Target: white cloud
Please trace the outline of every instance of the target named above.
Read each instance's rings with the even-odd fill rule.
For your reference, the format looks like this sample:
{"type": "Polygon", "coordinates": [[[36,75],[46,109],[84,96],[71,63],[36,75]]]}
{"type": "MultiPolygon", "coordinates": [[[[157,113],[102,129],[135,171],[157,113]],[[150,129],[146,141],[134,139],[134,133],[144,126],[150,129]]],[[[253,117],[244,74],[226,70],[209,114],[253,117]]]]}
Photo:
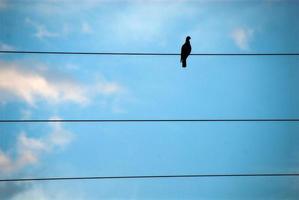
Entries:
{"type": "Polygon", "coordinates": [[[236,28],[232,31],[231,36],[237,46],[242,50],[248,50],[249,48],[249,42],[251,39],[253,35],[254,31],[252,29],[239,27],[237,28],[236,28]]]}
{"type": "Polygon", "coordinates": [[[118,93],[124,89],[117,83],[113,82],[108,82],[104,80],[102,80],[98,83],[97,83],[93,89],[97,93],[99,93],[105,95],[113,95],[117,93],[118,93]]]}
{"type": "Polygon", "coordinates": [[[27,187],[30,183],[11,182],[2,182],[0,185],[0,199],[3,200],[11,200],[12,197],[17,195],[23,192],[29,187],[27,187]]]}
{"type": "Polygon", "coordinates": [[[13,196],[10,200],[31,200],[35,199],[40,200],[63,200],[67,199],[78,200],[86,199],[81,193],[79,190],[75,191],[75,189],[69,190],[70,189],[56,187],[50,188],[35,185],[13,196]]]}
{"type": "MultiPolygon", "coordinates": [[[[3,93],[7,93],[20,98],[29,104],[34,105],[35,101],[40,98],[50,102],[57,103],[61,102],[68,101],[79,103],[86,103],[88,100],[84,93],[84,90],[80,86],[67,81],[62,80],[57,82],[57,80],[51,79],[42,74],[37,72],[27,71],[21,70],[16,68],[2,67],[0,70],[0,89],[3,93]]],[[[6,64],[1,63],[2,66],[6,64]]],[[[0,97],[1,100],[1,94],[0,97]]]]}
{"type": "Polygon", "coordinates": [[[62,67],[67,69],[70,70],[78,70],[79,68],[79,66],[73,63],[67,63],[62,67]]]}
{"type": "Polygon", "coordinates": [[[93,33],[93,30],[90,25],[86,22],[82,22],[81,27],[81,29],[82,33],[89,34],[93,33]]]}
{"type": "MultiPolygon", "coordinates": [[[[8,51],[15,50],[15,48],[13,46],[3,43],[0,42],[0,50],[4,51],[8,51]]],[[[1,2],[0,4],[1,6],[1,2]]]]}
{"type": "MultiPolygon", "coordinates": [[[[152,0],[148,1],[144,0],[88,0],[78,3],[74,3],[70,0],[64,0],[60,1],[56,0],[47,0],[43,1],[37,1],[31,4],[30,5],[30,10],[34,9],[43,20],[45,15],[53,15],[68,19],[68,16],[75,16],[77,24],[75,23],[69,23],[73,29],[85,34],[98,33],[97,29],[101,27],[101,34],[94,34],[95,42],[98,40],[107,40],[113,38],[114,42],[125,45],[134,42],[141,45],[148,42],[154,42],[159,45],[163,46],[164,44],[170,29],[176,25],[175,21],[180,18],[191,17],[190,10],[196,10],[184,4],[185,0],[152,0]],[[115,2],[127,3],[123,7],[121,12],[115,10],[108,13],[101,13],[97,12],[97,8],[104,5],[110,9],[109,3],[111,5],[115,4],[115,2]],[[93,20],[88,20],[92,16],[93,20]]],[[[47,38],[59,37],[63,35],[63,32],[55,31],[51,31],[44,25],[36,22],[31,19],[26,19],[27,22],[35,27],[36,31],[34,35],[38,38],[47,38]]],[[[56,26],[62,26],[59,22],[56,26]]]]}
{"type": "Polygon", "coordinates": [[[283,0],[264,0],[264,2],[271,3],[275,3],[280,2],[278,3],[285,1],[283,0]]]}
{"type": "Polygon", "coordinates": [[[52,104],[71,102],[82,105],[88,104],[91,100],[93,98],[99,95],[104,96],[118,95],[122,93],[123,87],[117,83],[107,81],[103,78],[91,85],[81,84],[69,78],[61,76],[58,79],[57,76],[51,76],[51,72],[44,70],[25,70],[22,64],[7,62],[0,62],[0,102],[4,103],[16,99],[21,100],[32,106],[35,106],[37,102],[43,101],[52,104]]]}
{"type": "Polygon", "coordinates": [[[32,115],[32,112],[28,109],[25,109],[21,110],[21,119],[26,120],[30,119],[32,115]]]}
{"type": "Polygon", "coordinates": [[[35,31],[34,36],[40,39],[46,38],[57,37],[61,35],[61,34],[53,32],[51,32],[43,25],[34,21],[29,18],[26,18],[25,22],[33,26],[36,30],[36,33],[35,31]]]}
{"type": "MultiPolygon", "coordinates": [[[[71,133],[66,130],[62,127],[62,123],[56,122],[57,123],[53,123],[52,126],[53,130],[51,134],[47,137],[47,141],[49,141],[52,146],[64,146],[69,144],[73,137],[71,133]]],[[[56,117],[56,116],[51,118],[53,120],[58,120],[62,118],[56,117]]]]}
{"type": "Polygon", "coordinates": [[[64,129],[60,123],[55,123],[51,125],[52,130],[48,135],[37,138],[30,137],[24,132],[22,132],[18,135],[16,147],[16,157],[14,160],[14,156],[4,152],[0,148],[0,173],[11,173],[20,170],[26,166],[35,164],[39,162],[41,156],[46,153],[49,153],[55,149],[60,147],[61,148],[66,146],[72,141],[73,137],[72,133],[64,129]]]}
{"type": "Polygon", "coordinates": [[[5,171],[10,171],[10,168],[11,170],[13,164],[12,163],[11,159],[6,154],[0,150],[0,170],[5,171]]]}
{"type": "Polygon", "coordinates": [[[86,0],[79,3],[79,2],[74,3],[73,0],[46,0],[42,1],[37,1],[33,4],[30,5],[33,6],[36,10],[38,12],[44,14],[52,15],[53,14],[64,15],[68,15],[73,14],[77,12],[82,12],[82,11],[90,9],[102,4],[103,0],[86,0]]]}
{"type": "MultiPolygon", "coordinates": [[[[127,3],[121,9],[121,13],[117,8],[108,13],[95,14],[92,22],[95,33],[99,32],[98,28],[100,28],[101,34],[94,34],[94,42],[115,43],[119,45],[142,46],[146,44],[154,42],[155,45],[162,46],[166,43],[168,37],[172,30],[177,24],[178,19],[191,19],[194,11],[195,10],[182,2],[184,1],[171,1],[171,4],[161,0],[153,1],[136,0],[130,1],[121,1],[127,3]]],[[[104,1],[103,3],[109,8],[108,4],[112,2],[104,1]]],[[[93,6],[89,11],[93,13],[96,12],[93,6]]]]}
{"type": "Polygon", "coordinates": [[[58,193],[56,193],[56,192],[51,195],[45,194],[47,193],[43,190],[39,188],[37,188],[33,187],[29,189],[24,191],[19,194],[15,195],[11,200],[28,200],[37,199],[41,200],[60,199],[58,193]],[[56,196],[55,197],[55,198],[52,197],[56,196]]]}
{"type": "Polygon", "coordinates": [[[156,6],[148,3],[146,7],[142,2],[138,1],[139,3],[134,4],[121,12],[115,13],[115,16],[113,18],[113,23],[108,24],[108,28],[111,27],[111,34],[115,34],[113,38],[117,39],[121,42],[127,43],[127,42],[131,43],[132,41],[136,42],[141,40],[145,41],[162,41],[162,39],[165,35],[165,27],[169,26],[171,22],[175,18],[180,15],[180,11],[183,9],[178,4],[174,3],[170,5],[166,4],[163,6],[156,6]]]}
{"type": "Polygon", "coordinates": [[[3,9],[7,7],[7,0],[0,0],[0,9],[3,9]]]}

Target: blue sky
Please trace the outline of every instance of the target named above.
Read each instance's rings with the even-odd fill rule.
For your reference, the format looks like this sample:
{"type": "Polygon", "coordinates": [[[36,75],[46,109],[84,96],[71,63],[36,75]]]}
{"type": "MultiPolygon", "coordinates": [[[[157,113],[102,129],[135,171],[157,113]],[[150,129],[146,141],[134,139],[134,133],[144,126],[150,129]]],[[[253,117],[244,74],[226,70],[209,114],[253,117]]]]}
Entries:
{"type": "MultiPolygon", "coordinates": [[[[299,118],[299,57],[189,57],[187,69],[182,69],[177,56],[146,57],[51,55],[16,55],[0,54],[0,119],[134,119],[251,118],[299,118]]],[[[0,178],[67,176],[98,176],[215,173],[284,173],[298,172],[299,162],[299,124],[294,122],[267,123],[232,123],[182,123],[172,124],[162,123],[114,124],[0,124],[0,178]]],[[[191,35],[192,53],[234,53],[285,52],[294,53],[299,51],[299,31],[298,14],[299,5],[297,1],[264,0],[254,1],[206,1],[176,0],[172,1],[118,0],[111,1],[101,0],[72,1],[68,0],[26,0],[0,0],[0,50],[13,50],[125,52],[153,52],[178,53],[186,36],[191,35]]],[[[299,180],[295,177],[240,177],[236,178],[209,178],[150,180],[123,180],[8,183],[0,183],[0,199],[18,200],[37,199],[190,199],[297,199],[299,195],[299,180]]]]}

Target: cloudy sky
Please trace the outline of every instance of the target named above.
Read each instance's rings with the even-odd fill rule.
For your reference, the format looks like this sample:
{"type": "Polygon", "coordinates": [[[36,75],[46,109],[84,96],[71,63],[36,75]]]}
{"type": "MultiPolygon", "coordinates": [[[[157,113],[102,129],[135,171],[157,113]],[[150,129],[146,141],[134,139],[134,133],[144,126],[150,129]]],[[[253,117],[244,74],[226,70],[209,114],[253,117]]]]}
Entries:
{"type": "MultiPolygon", "coordinates": [[[[0,119],[170,119],[227,118],[299,118],[299,56],[270,57],[189,57],[187,69],[180,68],[179,57],[173,56],[147,57],[133,56],[41,55],[0,54],[0,119]]],[[[264,123],[231,122],[227,123],[192,123],[84,124],[48,123],[32,124],[0,124],[0,178],[12,178],[66,176],[96,176],[237,173],[290,173],[299,171],[299,124],[294,122],[264,123]]],[[[295,0],[284,1],[276,0],[228,0],[224,1],[178,0],[85,0],[0,0],[0,50],[9,50],[108,52],[147,52],[178,53],[186,36],[190,34],[193,53],[238,53],[277,52],[292,53],[299,52],[299,2],[295,0]]],[[[232,178],[204,178],[144,180],[98,180],[46,182],[0,183],[0,200],[52,199],[58,200],[67,199],[267,199],[297,199],[299,194],[299,177],[236,177],[232,178]]]]}

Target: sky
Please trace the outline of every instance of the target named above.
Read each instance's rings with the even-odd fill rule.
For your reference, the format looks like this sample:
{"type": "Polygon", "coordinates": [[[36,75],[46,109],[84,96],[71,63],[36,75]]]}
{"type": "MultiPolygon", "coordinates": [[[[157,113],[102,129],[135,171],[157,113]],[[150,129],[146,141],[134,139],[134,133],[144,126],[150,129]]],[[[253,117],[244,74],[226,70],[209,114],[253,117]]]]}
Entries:
{"type": "MultiPolygon", "coordinates": [[[[189,56],[187,69],[182,69],[179,56],[121,56],[0,54],[0,120],[17,119],[190,119],[299,118],[299,56],[237,57],[225,56],[219,57],[189,56]]],[[[0,178],[20,178],[64,176],[99,176],[246,173],[293,173],[299,171],[299,124],[295,122],[218,122],[180,123],[0,123],[0,178]]],[[[299,2],[295,0],[213,0],[209,1],[181,0],[85,0],[0,0],[0,50],[111,52],[140,52],[179,53],[187,35],[191,36],[192,53],[299,53],[299,2]]],[[[52,199],[56,200],[69,199],[79,200],[86,199],[240,199],[299,199],[299,177],[226,177],[222,178],[194,178],[131,180],[101,180],[33,182],[0,182],[0,200],[52,199]]]]}

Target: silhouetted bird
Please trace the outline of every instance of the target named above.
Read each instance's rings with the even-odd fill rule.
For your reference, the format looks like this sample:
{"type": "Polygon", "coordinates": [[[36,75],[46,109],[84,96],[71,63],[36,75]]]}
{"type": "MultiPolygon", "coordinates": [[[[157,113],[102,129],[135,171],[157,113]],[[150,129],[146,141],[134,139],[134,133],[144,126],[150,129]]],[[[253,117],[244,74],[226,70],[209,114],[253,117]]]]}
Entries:
{"type": "Polygon", "coordinates": [[[190,41],[191,37],[189,35],[188,37],[187,35],[186,40],[181,49],[181,57],[182,67],[186,67],[187,65],[186,61],[188,56],[190,55],[192,47],[191,49],[191,46],[190,41]]]}

